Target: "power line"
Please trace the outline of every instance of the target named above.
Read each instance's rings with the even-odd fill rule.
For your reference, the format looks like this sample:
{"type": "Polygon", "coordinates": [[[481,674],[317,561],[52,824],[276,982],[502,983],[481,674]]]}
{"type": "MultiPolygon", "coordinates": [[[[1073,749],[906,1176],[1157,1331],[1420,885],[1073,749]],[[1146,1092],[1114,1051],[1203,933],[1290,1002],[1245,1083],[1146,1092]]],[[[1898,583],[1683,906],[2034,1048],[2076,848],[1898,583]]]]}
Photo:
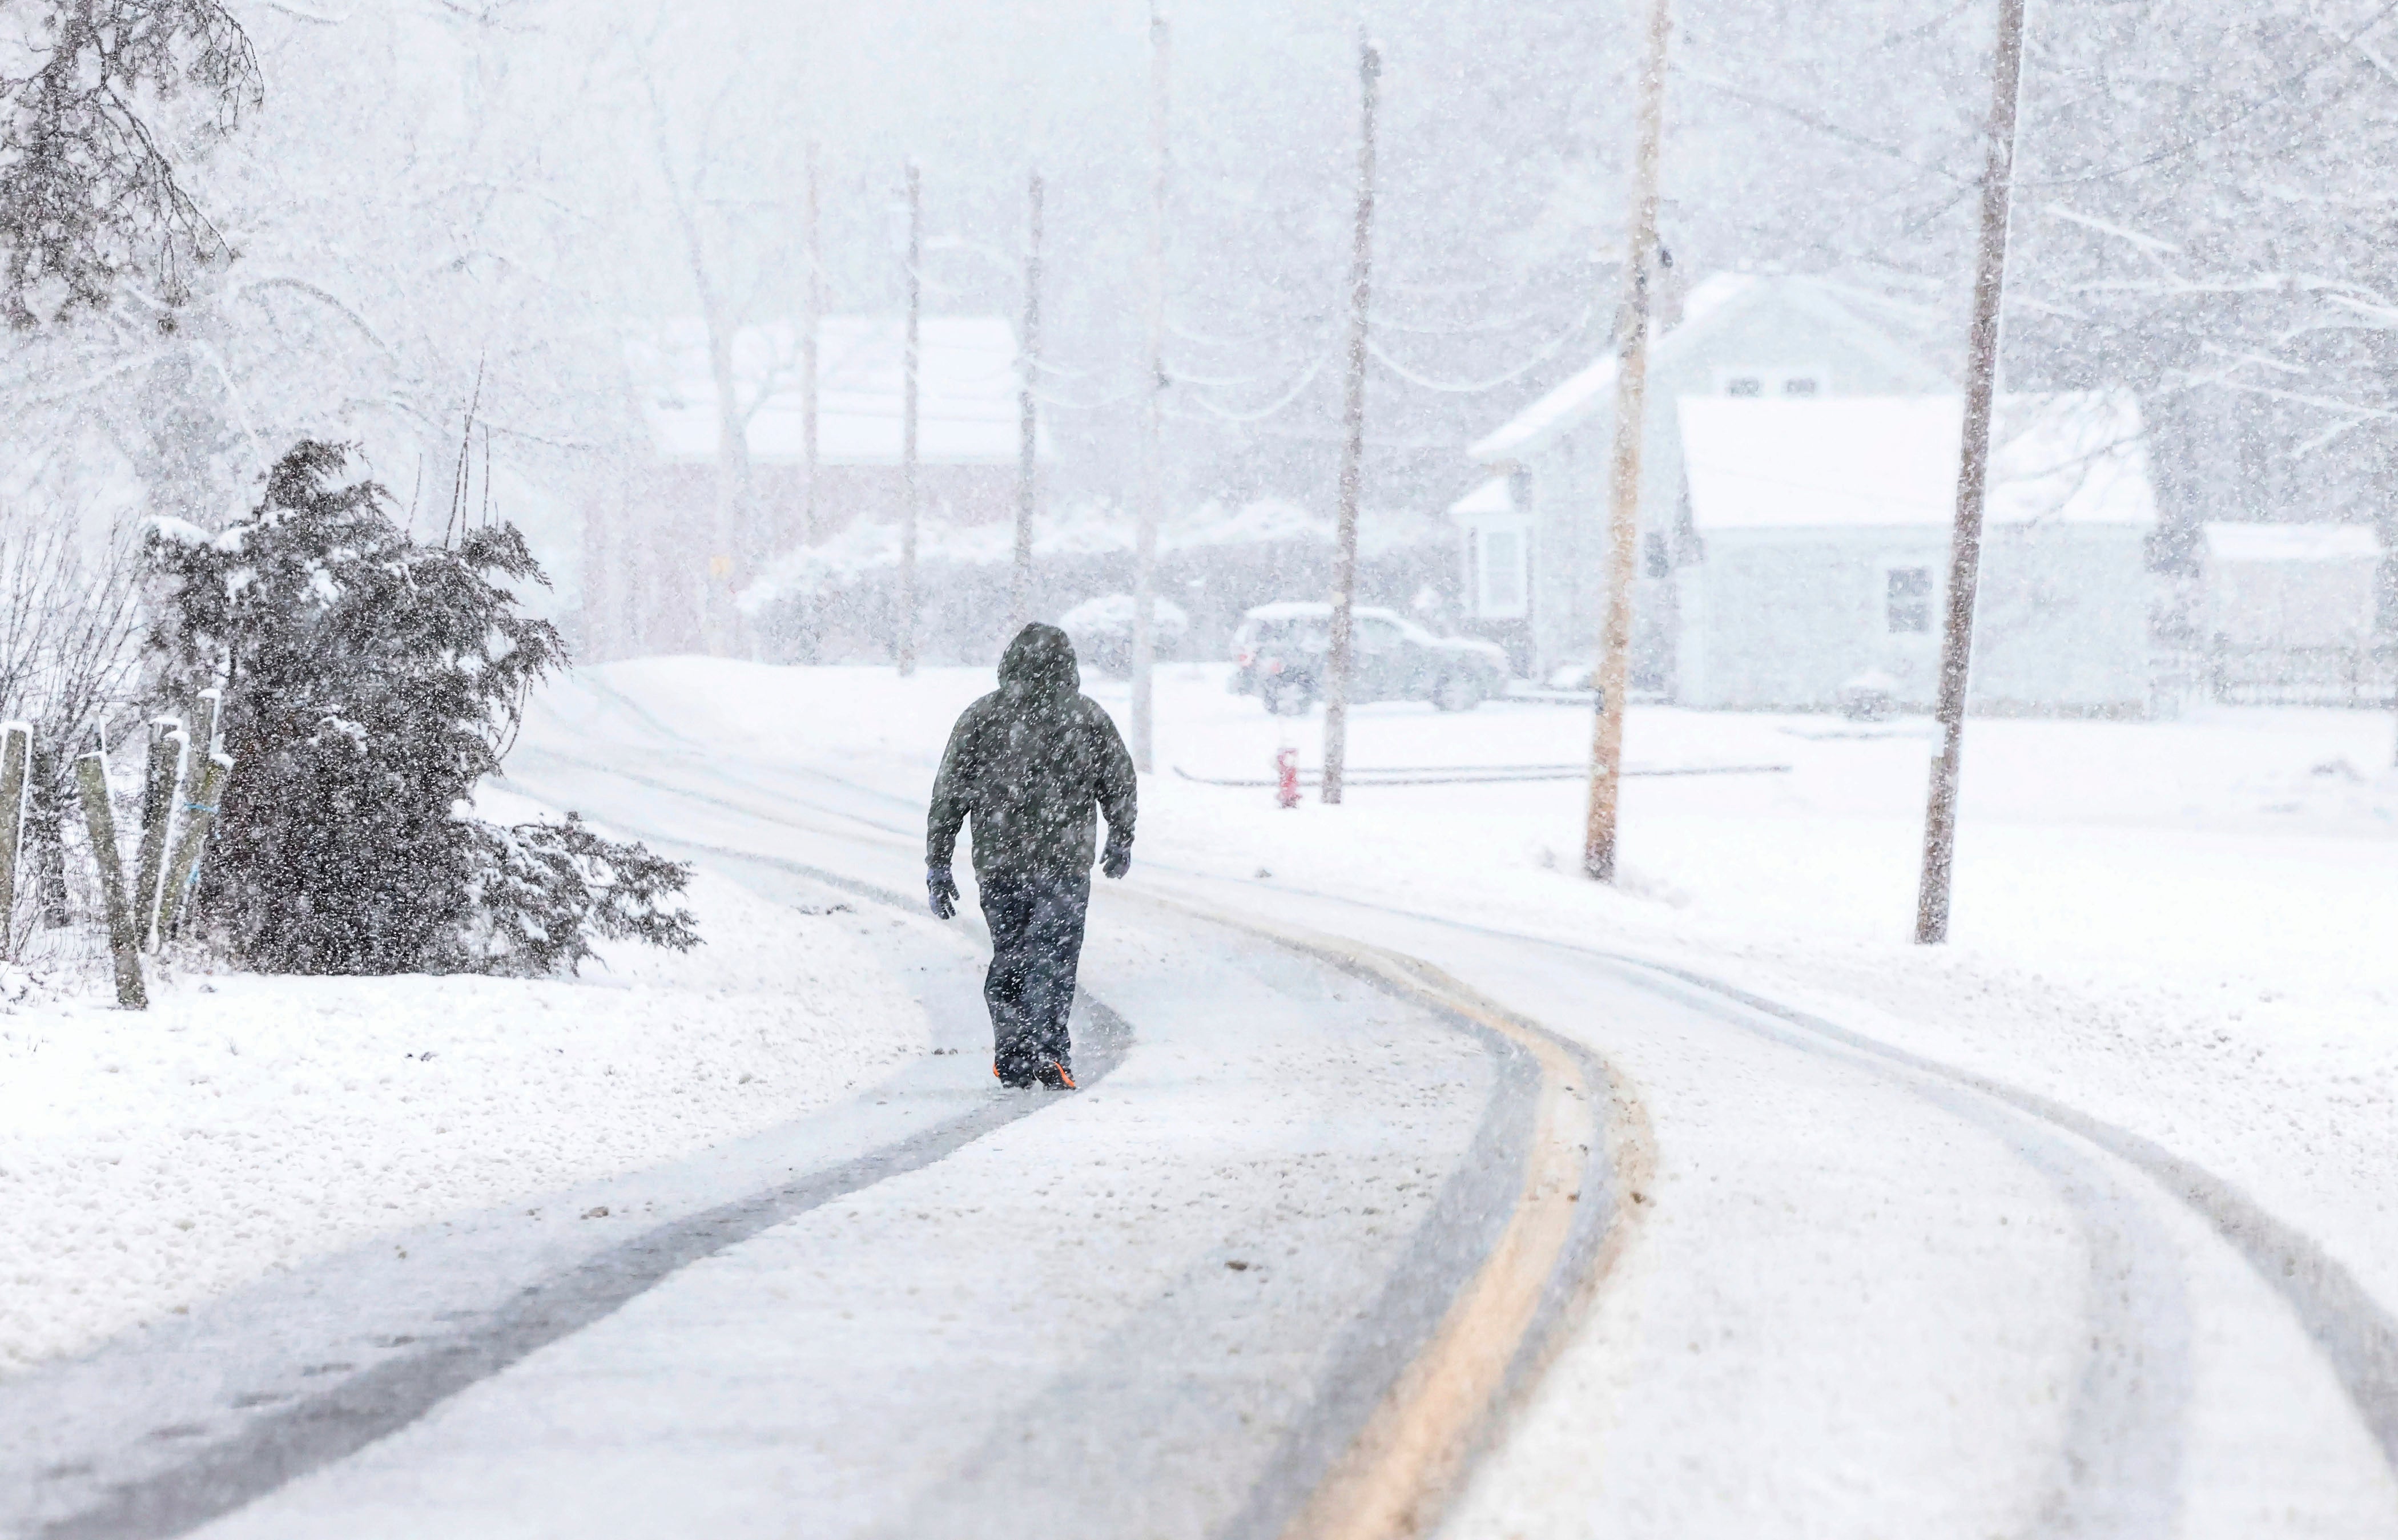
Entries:
{"type": "Polygon", "coordinates": [[[1596,311],[1595,301],[1571,324],[1513,369],[1482,382],[1444,382],[1417,372],[1397,362],[1368,338],[1366,350],[1378,363],[1409,383],[1442,394],[1469,395],[1484,393],[1518,381],[1556,355],[1569,343],[1583,336],[1596,311]]]}
{"type": "Polygon", "coordinates": [[[1238,424],[1260,422],[1279,414],[1300,396],[1314,382],[1330,357],[1329,354],[1321,355],[1304,370],[1294,384],[1279,398],[1270,405],[1254,412],[1233,412],[1219,407],[1202,395],[1194,394],[1191,398],[1203,409],[1219,420],[1238,424]]]}

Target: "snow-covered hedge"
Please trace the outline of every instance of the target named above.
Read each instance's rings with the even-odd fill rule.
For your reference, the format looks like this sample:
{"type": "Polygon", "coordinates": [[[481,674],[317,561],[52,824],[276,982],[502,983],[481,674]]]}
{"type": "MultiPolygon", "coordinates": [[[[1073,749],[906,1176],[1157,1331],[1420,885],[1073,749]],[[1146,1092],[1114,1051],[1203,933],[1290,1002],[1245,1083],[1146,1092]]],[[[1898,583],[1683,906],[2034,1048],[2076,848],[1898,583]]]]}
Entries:
{"type": "MultiPolygon", "coordinates": [[[[1188,615],[1190,650],[1204,656],[1221,650],[1243,609],[1261,602],[1327,596],[1335,530],[1331,515],[1268,497],[1234,506],[1211,501],[1169,516],[1159,530],[1157,588],[1188,615]]],[[[798,662],[884,656],[896,621],[901,537],[896,526],[859,520],[816,544],[786,550],[738,597],[741,609],[757,628],[770,655],[798,662]]],[[[960,524],[928,517],[918,529],[919,649],[929,660],[980,661],[996,655],[1012,612],[1013,523],[960,524]]],[[[1046,512],[1034,521],[1032,611],[1060,616],[1085,601],[1132,588],[1136,526],[1130,511],[1095,502],[1046,512]]],[[[1372,511],[1360,521],[1361,593],[1374,602],[1405,605],[1424,586],[1454,592],[1458,549],[1454,529],[1423,516],[1372,511]]]]}

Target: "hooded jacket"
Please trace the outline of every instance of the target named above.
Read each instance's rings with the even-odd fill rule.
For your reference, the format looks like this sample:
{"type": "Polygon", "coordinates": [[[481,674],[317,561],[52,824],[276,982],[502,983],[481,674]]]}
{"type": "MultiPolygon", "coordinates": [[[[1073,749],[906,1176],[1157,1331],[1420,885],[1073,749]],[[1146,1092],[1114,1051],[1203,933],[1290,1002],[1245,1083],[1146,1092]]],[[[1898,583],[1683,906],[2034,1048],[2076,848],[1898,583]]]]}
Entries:
{"type": "Polygon", "coordinates": [[[1026,625],[1008,647],[998,667],[999,689],[970,704],[953,728],[934,788],[928,817],[927,861],[931,866],[950,866],[959,832],[971,815],[974,864],[977,877],[1086,877],[1097,857],[1096,810],[1105,811],[1111,848],[1130,849],[1134,836],[1138,784],[1134,766],[1114,724],[1102,708],[1079,692],[1079,673],[1071,641],[1054,625],[1026,625]]]}

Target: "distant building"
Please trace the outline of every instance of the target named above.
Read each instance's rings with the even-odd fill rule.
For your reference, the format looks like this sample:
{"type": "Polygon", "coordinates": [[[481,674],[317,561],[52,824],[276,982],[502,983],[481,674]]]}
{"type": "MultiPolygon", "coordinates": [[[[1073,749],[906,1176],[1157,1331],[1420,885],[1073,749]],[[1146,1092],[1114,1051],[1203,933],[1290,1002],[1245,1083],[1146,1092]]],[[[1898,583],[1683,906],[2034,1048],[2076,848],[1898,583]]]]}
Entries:
{"type": "MultiPolygon", "coordinates": [[[[1683,396],[1677,408],[1693,557],[1675,569],[1679,625],[1676,699],[1700,707],[1812,709],[1837,705],[1847,689],[1866,683],[1904,707],[1925,708],[1935,699],[1963,408],[1957,395],[1807,400],[1683,396]]],[[[1997,404],[1970,699],[1978,710],[2141,716],[2149,702],[2149,622],[2155,596],[2146,548],[2158,519],[2138,407],[2128,392],[2005,396],[1997,404]]]]}
{"type": "Polygon", "coordinates": [[[2375,649],[2383,548],[2370,527],[2347,524],[2210,522],[2202,527],[2202,633],[2212,692],[2218,700],[2363,704],[2387,694],[2376,675],[2375,649]]]}
{"type": "MultiPolygon", "coordinates": [[[[1690,293],[1678,323],[1664,330],[1650,349],[1635,642],[1635,688],[1671,691],[1677,653],[1674,572],[1697,556],[1681,500],[1681,425],[1673,403],[1690,395],[1774,401],[1941,393],[1956,388],[1928,314],[1819,278],[1721,275],[1703,281],[1690,293]]],[[[1466,615],[1478,630],[1508,645],[1518,665],[1541,678],[1593,662],[1605,607],[1610,474],[1614,440],[1616,361],[1611,354],[1560,384],[1467,451],[1490,477],[1448,511],[1464,542],[1466,615]]]]}
{"type": "MultiPolygon", "coordinates": [[[[1634,595],[1633,688],[1702,707],[1833,707],[1850,684],[1869,680],[1905,705],[1928,705],[1933,694],[1962,416],[1947,328],[1925,311],[1820,278],[1727,275],[1703,281],[1651,346],[1634,595]]],[[[1972,694],[1981,710],[2135,713],[2149,710],[2152,579],[2147,551],[2158,516],[2138,404],[2125,392],[2007,397],[1999,411],[1972,694]]],[[[1611,355],[1574,376],[1468,450],[1492,475],[1448,509],[1463,545],[1467,615],[1476,630],[1507,642],[1535,676],[1578,680],[1595,659],[1606,602],[1617,362],[1611,355]]]]}
{"type": "MultiPolygon", "coordinates": [[[[720,509],[721,413],[704,325],[695,320],[671,322],[626,347],[627,374],[652,453],[626,476],[621,500],[586,519],[585,626],[601,654],[702,649],[703,585],[728,602],[782,550],[823,540],[858,523],[897,524],[906,502],[902,473],[904,321],[900,316],[824,316],[818,333],[815,517],[808,519],[805,397],[800,326],[785,322],[742,329],[734,341],[731,377],[750,464],[748,517],[730,520],[720,509]]],[[[1011,518],[1016,502],[1020,448],[1019,361],[1012,328],[1002,317],[923,316],[919,327],[918,506],[924,520],[972,525],[1011,518]]],[[[1038,440],[1041,461],[1050,458],[1046,432],[1038,440]]]]}

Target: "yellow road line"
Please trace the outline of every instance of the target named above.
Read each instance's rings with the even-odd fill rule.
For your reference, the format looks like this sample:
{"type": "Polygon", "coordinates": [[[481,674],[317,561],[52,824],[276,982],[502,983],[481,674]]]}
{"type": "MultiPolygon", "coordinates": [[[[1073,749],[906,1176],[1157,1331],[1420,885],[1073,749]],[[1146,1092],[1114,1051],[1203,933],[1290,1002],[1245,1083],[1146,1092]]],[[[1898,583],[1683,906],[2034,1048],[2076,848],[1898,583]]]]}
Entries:
{"type": "Polygon", "coordinates": [[[1625,1079],[1594,1051],[1598,1085],[1556,1035],[1492,1002],[1433,966],[1346,940],[1269,926],[1195,903],[1146,892],[1138,895],[1371,976],[1494,1031],[1532,1054],[1541,1078],[1534,1130],[1514,1212],[1496,1245],[1305,1507],[1283,1533],[1283,1540],[1374,1540],[1424,1534],[1435,1524],[1465,1474],[1467,1461],[1512,1407],[1502,1404],[1508,1373],[1526,1344],[1550,1281],[1566,1260],[1592,1142],[1605,1129],[1613,1217],[1583,1277],[1574,1281],[1565,1321],[1542,1346],[1553,1353],[1621,1260],[1650,1201],[1656,1150],[1646,1111],[1625,1079]],[[1603,1126],[1594,1098],[1609,1099],[1603,1126]]]}

